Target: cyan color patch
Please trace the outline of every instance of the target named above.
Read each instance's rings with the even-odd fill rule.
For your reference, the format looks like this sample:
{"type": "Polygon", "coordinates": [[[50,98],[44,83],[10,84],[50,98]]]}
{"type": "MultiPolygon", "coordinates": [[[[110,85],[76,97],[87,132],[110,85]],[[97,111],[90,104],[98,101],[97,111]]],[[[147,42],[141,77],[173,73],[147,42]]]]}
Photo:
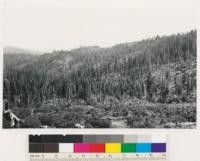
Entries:
{"type": "Polygon", "coordinates": [[[137,143],[136,146],[136,152],[139,153],[151,153],[151,144],[149,143],[137,143]]]}

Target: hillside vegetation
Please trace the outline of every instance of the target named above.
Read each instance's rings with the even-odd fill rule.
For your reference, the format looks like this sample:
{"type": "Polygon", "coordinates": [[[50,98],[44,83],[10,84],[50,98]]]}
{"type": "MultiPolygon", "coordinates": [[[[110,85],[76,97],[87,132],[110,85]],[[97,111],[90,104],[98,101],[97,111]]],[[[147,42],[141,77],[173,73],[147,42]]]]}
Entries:
{"type": "Polygon", "coordinates": [[[195,30],[185,33],[168,36],[156,37],[136,42],[119,44],[109,48],[101,48],[97,46],[83,47],[69,51],[55,51],[51,53],[46,53],[42,55],[20,54],[10,53],[4,54],[4,99],[8,99],[16,114],[24,120],[24,127],[41,127],[45,126],[52,127],[118,127],[145,128],[193,128],[196,121],[196,39],[197,35],[195,30]]]}

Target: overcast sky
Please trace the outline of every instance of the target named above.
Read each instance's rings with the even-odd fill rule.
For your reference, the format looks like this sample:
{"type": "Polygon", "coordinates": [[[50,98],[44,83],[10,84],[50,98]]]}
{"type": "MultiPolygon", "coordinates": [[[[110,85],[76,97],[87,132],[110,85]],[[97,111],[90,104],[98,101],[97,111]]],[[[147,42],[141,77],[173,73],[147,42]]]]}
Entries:
{"type": "Polygon", "coordinates": [[[197,28],[197,9],[192,5],[183,5],[174,5],[173,4],[167,5],[137,5],[131,4],[127,5],[47,5],[4,5],[3,24],[3,42],[4,46],[16,46],[28,49],[40,50],[69,49],[85,46],[97,45],[103,47],[111,46],[118,43],[135,41],[151,37],[157,35],[167,35],[175,33],[184,32],[197,28]]]}

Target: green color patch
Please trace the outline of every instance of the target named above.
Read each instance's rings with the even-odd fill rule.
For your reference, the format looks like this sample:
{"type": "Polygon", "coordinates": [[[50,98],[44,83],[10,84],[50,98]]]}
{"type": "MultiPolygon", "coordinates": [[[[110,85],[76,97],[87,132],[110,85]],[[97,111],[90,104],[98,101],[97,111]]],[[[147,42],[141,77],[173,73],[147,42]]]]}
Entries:
{"type": "Polygon", "coordinates": [[[136,144],[132,143],[125,143],[121,144],[121,152],[124,153],[129,153],[136,152],[136,144]]]}

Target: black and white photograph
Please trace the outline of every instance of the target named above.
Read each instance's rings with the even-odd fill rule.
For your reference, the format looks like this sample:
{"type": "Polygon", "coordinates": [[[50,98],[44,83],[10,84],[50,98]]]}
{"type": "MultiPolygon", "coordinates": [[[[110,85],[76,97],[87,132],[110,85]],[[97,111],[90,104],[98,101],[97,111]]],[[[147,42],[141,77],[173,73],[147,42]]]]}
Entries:
{"type": "Polygon", "coordinates": [[[131,129],[142,128],[150,128],[196,129],[196,91],[197,25],[197,8],[192,5],[170,4],[166,5],[118,4],[106,5],[82,4],[76,5],[72,4],[64,5],[5,5],[3,9],[3,112],[3,128],[111,128],[127,128],[131,129]]]}

